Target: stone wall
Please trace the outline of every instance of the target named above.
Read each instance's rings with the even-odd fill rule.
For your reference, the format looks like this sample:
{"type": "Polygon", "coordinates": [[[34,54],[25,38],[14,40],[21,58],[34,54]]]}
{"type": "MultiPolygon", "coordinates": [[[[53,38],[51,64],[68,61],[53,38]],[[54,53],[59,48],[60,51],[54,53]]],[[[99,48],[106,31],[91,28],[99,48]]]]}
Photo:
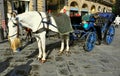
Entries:
{"type": "Polygon", "coordinates": [[[0,9],[0,27],[1,25],[2,17],[2,13],[0,9]]]}
{"type": "Polygon", "coordinates": [[[43,0],[38,0],[37,4],[37,8],[39,9],[36,10],[41,11],[43,10],[43,0]]]}
{"type": "Polygon", "coordinates": [[[99,12],[103,12],[104,9],[106,12],[111,12],[112,10],[112,8],[108,6],[102,4],[89,1],[83,0],[68,0],[68,7],[71,7],[71,3],[74,2],[76,2],[78,5],[79,11],[83,10],[82,9],[82,7],[85,3],[87,6],[88,12],[92,13],[99,12]],[[90,9],[94,6],[95,6],[94,11],[93,11],[90,9]],[[98,10],[98,7],[100,7],[100,10],[98,10]]]}

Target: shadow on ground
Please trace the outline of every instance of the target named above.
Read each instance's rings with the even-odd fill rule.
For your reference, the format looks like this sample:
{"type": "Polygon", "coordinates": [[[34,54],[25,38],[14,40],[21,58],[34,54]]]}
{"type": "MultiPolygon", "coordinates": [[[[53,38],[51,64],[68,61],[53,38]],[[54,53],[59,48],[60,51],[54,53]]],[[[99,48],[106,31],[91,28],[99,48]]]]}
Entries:
{"type": "MultiPolygon", "coordinates": [[[[53,49],[61,47],[60,46],[60,41],[58,42],[53,43],[46,45],[47,58],[46,56],[47,59],[51,53],[53,50],[53,49]]],[[[36,54],[37,56],[39,52],[38,47],[33,53],[26,57],[28,58],[32,58],[36,56],[36,54]]]]}
{"type": "Polygon", "coordinates": [[[25,64],[14,67],[14,69],[7,73],[5,76],[29,76],[30,72],[32,68],[33,67],[29,65],[34,61],[32,60],[30,60],[25,64]]]}
{"type": "Polygon", "coordinates": [[[14,57],[10,57],[5,60],[5,61],[0,63],[0,73],[1,73],[6,70],[9,66],[10,64],[10,60],[14,57]]]}

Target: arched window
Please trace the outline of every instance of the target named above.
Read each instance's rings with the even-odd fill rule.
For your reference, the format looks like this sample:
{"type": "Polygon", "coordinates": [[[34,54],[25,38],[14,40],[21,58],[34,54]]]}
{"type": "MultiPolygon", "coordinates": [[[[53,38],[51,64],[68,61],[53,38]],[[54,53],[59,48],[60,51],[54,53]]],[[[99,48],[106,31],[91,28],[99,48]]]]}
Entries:
{"type": "Polygon", "coordinates": [[[71,18],[73,16],[80,16],[80,13],[79,8],[77,2],[73,1],[70,5],[70,14],[71,18]]]}
{"type": "Polygon", "coordinates": [[[102,7],[98,6],[98,12],[101,12],[101,8],[102,7]]]}
{"type": "Polygon", "coordinates": [[[81,11],[81,15],[86,15],[84,14],[88,13],[88,5],[87,4],[83,4],[82,7],[81,11]]]}
{"type": "Polygon", "coordinates": [[[103,9],[103,12],[106,12],[105,6],[103,9]]]}
{"type": "Polygon", "coordinates": [[[91,9],[91,13],[95,13],[96,11],[95,5],[92,5],[91,9]]]}

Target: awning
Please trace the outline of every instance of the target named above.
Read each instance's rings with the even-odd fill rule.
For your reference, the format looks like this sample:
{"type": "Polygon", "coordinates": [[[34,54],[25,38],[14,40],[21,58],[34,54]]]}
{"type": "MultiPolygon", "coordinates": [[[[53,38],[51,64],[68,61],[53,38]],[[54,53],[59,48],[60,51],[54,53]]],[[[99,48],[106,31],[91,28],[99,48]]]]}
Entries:
{"type": "Polygon", "coordinates": [[[81,11],[89,12],[88,11],[88,9],[86,9],[82,8],[81,11]]]}
{"type": "Polygon", "coordinates": [[[74,7],[70,7],[70,10],[77,11],[79,11],[79,9],[74,7]]]}
{"type": "Polygon", "coordinates": [[[31,1],[29,0],[11,0],[14,1],[31,1]]]}
{"type": "Polygon", "coordinates": [[[21,1],[31,1],[29,0],[18,0],[21,1]]]}

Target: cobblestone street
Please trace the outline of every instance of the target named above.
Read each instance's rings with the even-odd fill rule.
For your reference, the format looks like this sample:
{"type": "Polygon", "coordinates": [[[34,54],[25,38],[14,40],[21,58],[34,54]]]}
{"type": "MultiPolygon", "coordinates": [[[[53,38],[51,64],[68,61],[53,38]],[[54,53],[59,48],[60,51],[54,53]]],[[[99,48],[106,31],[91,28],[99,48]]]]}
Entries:
{"type": "MultiPolygon", "coordinates": [[[[33,43],[26,46],[25,47],[21,52],[13,54],[10,50],[9,43],[7,42],[0,43],[0,76],[120,76],[120,37],[120,28],[116,28],[116,32],[114,40],[111,45],[106,45],[102,43],[100,46],[96,45],[92,52],[85,52],[80,44],[80,41],[79,43],[75,43],[73,47],[72,45],[70,48],[71,54],[67,56],[64,54],[60,56],[56,53],[59,51],[60,45],[60,40],[58,39],[51,38],[47,38],[47,41],[46,48],[48,56],[48,60],[44,64],[40,63],[37,59],[38,51],[36,42],[33,43]]],[[[25,43],[21,43],[24,44],[25,46],[25,43]]]]}

